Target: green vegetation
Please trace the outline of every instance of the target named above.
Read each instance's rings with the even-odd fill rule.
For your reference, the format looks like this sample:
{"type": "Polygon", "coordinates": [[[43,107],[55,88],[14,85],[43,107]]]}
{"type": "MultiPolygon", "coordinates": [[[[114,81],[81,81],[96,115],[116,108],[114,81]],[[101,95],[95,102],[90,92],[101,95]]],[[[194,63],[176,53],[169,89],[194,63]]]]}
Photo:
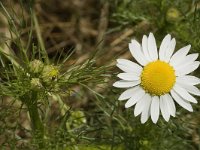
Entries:
{"type": "MultiPolygon", "coordinates": [[[[149,120],[144,124],[140,123],[139,117],[134,117],[132,108],[124,109],[124,102],[117,102],[118,97],[122,90],[112,87],[112,83],[116,81],[116,75],[119,71],[115,66],[115,58],[132,58],[128,50],[128,43],[133,37],[140,41],[142,35],[154,32],[159,45],[165,34],[170,33],[177,41],[176,49],[189,44],[193,45],[190,52],[200,53],[200,0],[179,0],[175,1],[169,0],[87,0],[83,2],[79,0],[56,1],[28,0],[1,0],[0,5],[0,101],[0,149],[16,149],[25,150],[29,149],[98,150],[191,150],[200,149],[200,104],[192,105],[195,112],[191,113],[178,106],[175,118],[171,118],[169,122],[165,122],[161,116],[156,125],[149,120]]],[[[200,68],[194,74],[200,78],[200,68]]]]}

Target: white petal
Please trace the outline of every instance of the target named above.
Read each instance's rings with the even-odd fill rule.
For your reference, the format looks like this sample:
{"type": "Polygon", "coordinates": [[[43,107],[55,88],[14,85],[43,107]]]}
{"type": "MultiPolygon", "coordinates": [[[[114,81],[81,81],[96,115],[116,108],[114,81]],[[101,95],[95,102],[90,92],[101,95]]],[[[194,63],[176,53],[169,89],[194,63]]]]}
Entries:
{"type": "Polygon", "coordinates": [[[154,35],[151,33],[150,32],[148,39],[148,48],[151,59],[154,60],[154,61],[158,59],[158,55],[156,43],[154,35]]]}
{"type": "Polygon", "coordinates": [[[132,73],[134,70],[131,68],[130,67],[119,64],[116,64],[117,67],[123,71],[128,73],[132,73]]]}
{"type": "Polygon", "coordinates": [[[189,101],[190,102],[197,103],[197,100],[192,96],[183,88],[177,84],[175,84],[173,88],[174,90],[174,92],[175,90],[178,95],[179,93],[179,97],[180,96],[185,100],[189,101]]]}
{"type": "Polygon", "coordinates": [[[168,63],[171,58],[172,55],[175,49],[176,44],[176,40],[173,38],[170,42],[169,46],[166,48],[165,54],[164,61],[168,63]]]}
{"type": "Polygon", "coordinates": [[[149,94],[146,100],[146,104],[145,102],[144,108],[141,115],[141,122],[142,124],[146,122],[148,119],[150,115],[150,107],[152,100],[150,95],[149,94]]]}
{"type": "Polygon", "coordinates": [[[152,99],[151,108],[150,112],[151,110],[151,118],[154,124],[155,123],[156,124],[158,120],[159,116],[159,111],[160,113],[159,108],[159,97],[158,96],[154,96],[152,99]]]}
{"type": "Polygon", "coordinates": [[[125,107],[126,108],[128,108],[132,106],[136,103],[145,95],[145,91],[140,87],[139,88],[136,93],[135,91],[134,93],[128,101],[126,102],[125,107]]]}
{"type": "Polygon", "coordinates": [[[164,96],[160,96],[160,107],[163,118],[168,122],[170,117],[170,112],[169,114],[168,107],[166,101],[163,97],[164,96]]]}
{"type": "Polygon", "coordinates": [[[184,59],[184,58],[188,53],[191,47],[191,45],[187,45],[189,46],[186,46],[177,51],[171,58],[170,61],[170,65],[175,66],[177,66],[175,65],[184,59]]]}
{"type": "Polygon", "coordinates": [[[173,66],[175,70],[180,69],[178,68],[183,68],[190,64],[191,64],[197,59],[199,54],[189,54],[191,55],[187,55],[180,63],[176,64],[176,66],[173,66]]]}
{"type": "Polygon", "coordinates": [[[140,88],[141,87],[138,86],[128,89],[121,94],[118,99],[119,100],[125,100],[130,98],[136,93],[137,93],[140,88]]]}
{"type": "Polygon", "coordinates": [[[178,68],[176,71],[175,69],[176,76],[182,76],[190,73],[197,69],[199,67],[200,63],[199,61],[197,61],[193,62],[193,63],[188,65],[184,67],[178,68]]]}
{"type": "Polygon", "coordinates": [[[141,81],[139,80],[135,81],[131,81],[119,80],[121,81],[116,81],[113,85],[114,87],[121,88],[128,88],[133,87],[141,83],[141,81]]]}
{"type": "Polygon", "coordinates": [[[194,76],[187,75],[185,76],[181,76],[176,78],[176,82],[178,83],[182,83],[188,85],[195,85],[200,84],[200,79],[194,76]]]}
{"type": "Polygon", "coordinates": [[[129,48],[132,55],[136,60],[136,61],[142,65],[143,66],[145,66],[148,62],[145,57],[143,53],[142,52],[141,46],[140,45],[136,40],[132,40],[132,43],[129,43],[129,48]]]}
{"type": "Polygon", "coordinates": [[[178,83],[181,87],[185,89],[190,93],[195,95],[200,96],[200,90],[196,87],[192,85],[190,85],[182,84],[178,83]]]}
{"type": "Polygon", "coordinates": [[[145,56],[148,61],[152,61],[152,60],[149,53],[148,48],[148,39],[146,35],[144,35],[142,41],[142,49],[145,56]]]}
{"type": "Polygon", "coordinates": [[[168,108],[168,112],[174,117],[175,117],[176,109],[175,104],[172,98],[169,94],[166,94],[162,97],[164,98],[166,103],[167,103],[168,108]]]}
{"type": "Polygon", "coordinates": [[[117,76],[121,79],[128,81],[135,81],[140,80],[140,77],[137,75],[133,73],[119,73],[117,76]]]}
{"type": "Polygon", "coordinates": [[[169,33],[168,36],[167,34],[163,40],[162,40],[159,51],[159,58],[160,60],[164,60],[166,52],[166,50],[170,43],[171,39],[171,35],[169,33]]]}
{"type": "Polygon", "coordinates": [[[129,71],[139,73],[140,74],[143,69],[141,66],[129,60],[125,59],[117,59],[118,64],[117,65],[118,67],[124,71],[123,68],[126,68],[124,67],[129,68],[125,70],[128,70],[124,72],[126,72],[129,71]]]}
{"type": "Polygon", "coordinates": [[[191,112],[193,111],[193,109],[190,103],[185,101],[172,89],[171,92],[170,92],[174,100],[181,106],[187,110],[191,112]]]}
{"type": "Polygon", "coordinates": [[[134,115],[137,116],[143,111],[144,106],[146,102],[146,100],[149,95],[147,94],[145,94],[136,104],[134,111],[134,115]]]}

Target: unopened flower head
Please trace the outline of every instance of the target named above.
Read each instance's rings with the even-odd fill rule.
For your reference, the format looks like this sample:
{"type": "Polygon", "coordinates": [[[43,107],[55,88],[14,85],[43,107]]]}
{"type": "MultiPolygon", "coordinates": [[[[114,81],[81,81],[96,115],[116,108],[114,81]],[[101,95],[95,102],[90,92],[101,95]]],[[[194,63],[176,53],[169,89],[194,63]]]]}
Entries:
{"type": "Polygon", "coordinates": [[[39,78],[32,78],[31,81],[31,87],[35,89],[39,89],[43,86],[42,85],[39,78]]]}
{"type": "Polygon", "coordinates": [[[190,103],[197,103],[197,100],[191,95],[196,95],[200,96],[200,91],[195,85],[200,84],[200,79],[196,77],[189,74],[195,70],[199,67],[200,62],[195,60],[199,57],[197,53],[187,55],[191,47],[190,45],[184,47],[180,49],[174,53],[175,49],[176,42],[175,38],[172,38],[170,34],[166,35],[162,42],[158,52],[154,36],[151,32],[148,37],[145,34],[143,37],[141,46],[136,40],[132,40],[129,44],[129,48],[132,55],[138,63],[136,63],[126,59],[117,59],[117,65],[124,73],[117,74],[121,80],[114,83],[113,86],[120,88],[129,88],[120,95],[119,100],[124,100],[128,99],[125,105],[126,109],[134,105],[135,105],[134,113],[135,117],[141,114],[141,122],[145,123],[148,119],[150,115],[152,120],[155,124],[158,120],[160,112],[165,120],[169,122],[170,116],[175,117],[176,109],[175,102],[181,106],[189,111],[194,111],[190,103]]]}
{"type": "Polygon", "coordinates": [[[169,8],[167,11],[166,16],[166,20],[171,23],[175,22],[180,20],[180,13],[178,9],[174,8],[169,8]]]}
{"type": "Polygon", "coordinates": [[[73,111],[71,114],[71,116],[73,120],[73,122],[77,125],[81,125],[85,123],[86,123],[86,119],[85,115],[83,111],[73,111]]]}
{"type": "Polygon", "coordinates": [[[47,82],[50,81],[55,78],[59,75],[59,67],[57,66],[51,65],[48,65],[44,66],[42,73],[42,77],[43,81],[47,82]]]}
{"type": "Polygon", "coordinates": [[[29,65],[30,69],[31,72],[36,73],[40,73],[42,70],[44,66],[43,62],[39,60],[35,59],[36,60],[31,61],[29,65]]]}
{"type": "Polygon", "coordinates": [[[66,126],[68,129],[75,128],[79,128],[80,127],[87,122],[86,119],[86,117],[83,111],[71,111],[70,116],[67,122],[66,121],[66,126]]]}

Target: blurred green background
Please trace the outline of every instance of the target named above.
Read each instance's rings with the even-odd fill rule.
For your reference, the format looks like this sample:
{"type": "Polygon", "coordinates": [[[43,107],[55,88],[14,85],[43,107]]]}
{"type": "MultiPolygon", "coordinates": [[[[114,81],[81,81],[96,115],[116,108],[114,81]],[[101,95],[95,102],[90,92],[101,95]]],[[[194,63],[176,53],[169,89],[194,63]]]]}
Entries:
{"type": "MultiPolygon", "coordinates": [[[[46,139],[46,149],[87,150],[183,150],[196,150],[200,149],[200,104],[193,105],[194,112],[190,113],[178,106],[176,116],[166,123],[161,116],[158,123],[155,126],[150,120],[143,125],[139,122],[139,117],[134,117],[132,108],[124,109],[124,102],[117,102],[118,96],[123,91],[112,87],[112,83],[116,80],[116,75],[119,71],[115,66],[115,58],[127,58],[131,60],[132,58],[128,50],[128,43],[134,38],[141,42],[142,36],[153,32],[159,46],[165,34],[169,33],[177,40],[176,50],[188,44],[192,45],[191,52],[200,53],[200,0],[90,0],[0,0],[3,5],[13,17],[19,30],[22,41],[27,42],[29,38],[33,44],[37,46],[38,40],[37,34],[34,28],[31,38],[27,35],[32,27],[30,11],[34,10],[36,14],[45,48],[51,60],[58,59],[57,55],[62,59],[71,52],[75,51],[65,64],[66,69],[75,63],[79,65],[85,62],[91,55],[98,51],[95,61],[95,66],[100,67],[105,65],[109,67],[104,76],[99,76],[105,82],[101,83],[87,83],[91,90],[75,85],[69,88],[72,93],[65,95],[61,95],[63,101],[66,107],[70,107],[70,111],[62,110],[54,100],[50,107],[50,114],[46,127],[51,132],[46,139]]],[[[18,104],[13,104],[8,97],[3,97],[0,104],[0,149],[38,149],[37,145],[31,135],[29,119],[25,109],[18,104]]],[[[7,42],[10,37],[9,33],[12,28],[4,15],[2,7],[1,9],[0,20],[0,42],[3,47],[6,42],[18,57],[19,51],[15,46],[15,42],[7,42]]],[[[194,74],[200,78],[200,68],[194,74]]]]}

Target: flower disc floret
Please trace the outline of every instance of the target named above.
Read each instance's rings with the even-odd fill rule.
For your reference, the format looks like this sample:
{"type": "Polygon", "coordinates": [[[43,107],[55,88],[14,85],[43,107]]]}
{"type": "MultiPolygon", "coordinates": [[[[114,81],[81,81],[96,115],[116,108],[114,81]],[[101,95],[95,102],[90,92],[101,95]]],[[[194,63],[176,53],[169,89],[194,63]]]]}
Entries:
{"type": "Polygon", "coordinates": [[[158,60],[157,60],[146,65],[143,70],[141,76],[141,85],[145,91],[146,91],[152,95],[156,95],[159,96],[169,92],[172,88],[175,82],[175,80],[176,78],[174,69],[168,63],[158,60]]]}

